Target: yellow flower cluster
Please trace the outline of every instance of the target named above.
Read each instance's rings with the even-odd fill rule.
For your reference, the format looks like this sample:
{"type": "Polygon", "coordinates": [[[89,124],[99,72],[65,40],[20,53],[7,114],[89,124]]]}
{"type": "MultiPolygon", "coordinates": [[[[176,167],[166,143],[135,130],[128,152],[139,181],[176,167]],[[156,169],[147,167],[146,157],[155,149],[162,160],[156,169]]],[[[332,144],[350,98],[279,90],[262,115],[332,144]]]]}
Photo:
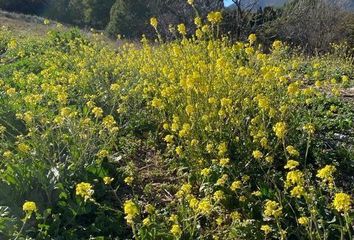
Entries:
{"type": "Polygon", "coordinates": [[[93,187],[90,183],[82,182],[76,185],[76,195],[81,197],[84,198],[84,201],[90,200],[94,200],[92,198],[92,196],[94,193],[93,187]]]}
{"type": "Polygon", "coordinates": [[[348,213],[351,208],[351,203],[352,201],[350,195],[346,194],[347,193],[339,192],[341,193],[336,193],[333,200],[333,206],[337,211],[341,212],[348,213]]]}
{"type": "Polygon", "coordinates": [[[288,160],[287,164],[284,166],[284,169],[287,169],[292,170],[299,166],[299,162],[294,160],[288,160]]]}
{"type": "Polygon", "coordinates": [[[125,218],[128,224],[132,224],[135,217],[139,214],[139,210],[137,206],[134,202],[133,200],[128,200],[124,202],[124,208],[125,218]]]}
{"type": "Polygon", "coordinates": [[[294,185],[302,185],[304,182],[304,174],[299,170],[294,170],[287,173],[285,185],[287,188],[294,185]]]}
{"type": "Polygon", "coordinates": [[[261,229],[264,233],[266,235],[268,235],[272,230],[272,228],[268,225],[263,225],[262,224],[261,229]]]}
{"type": "Polygon", "coordinates": [[[264,215],[267,217],[273,217],[277,218],[281,216],[282,214],[282,209],[277,202],[271,200],[267,200],[267,201],[264,206],[264,215]]]}
{"type": "Polygon", "coordinates": [[[209,199],[205,198],[201,200],[198,205],[198,210],[201,214],[208,215],[210,214],[213,208],[213,207],[209,199]]]}
{"type": "Polygon", "coordinates": [[[214,11],[216,12],[210,12],[207,17],[208,21],[212,23],[213,24],[217,24],[221,22],[222,18],[222,13],[218,11],[214,11]]]}
{"type": "Polygon", "coordinates": [[[287,126],[285,122],[280,122],[276,123],[274,127],[273,128],[273,129],[275,133],[278,138],[283,139],[285,136],[287,128],[287,126]]]}
{"type": "Polygon", "coordinates": [[[336,169],[336,167],[332,165],[326,165],[326,166],[319,170],[318,171],[316,176],[322,180],[323,182],[327,182],[332,183],[334,180],[333,174],[335,173],[336,169]]]}
{"type": "Polygon", "coordinates": [[[23,208],[23,211],[27,213],[31,213],[37,211],[37,207],[35,202],[30,201],[26,201],[23,205],[22,210],[23,208]]]}
{"type": "Polygon", "coordinates": [[[172,227],[170,231],[174,236],[179,237],[181,236],[182,232],[181,228],[178,224],[174,224],[173,226],[172,224],[172,227]]]}
{"type": "Polygon", "coordinates": [[[309,218],[307,217],[301,216],[303,217],[298,218],[298,220],[299,224],[303,225],[307,225],[309,222],[309,218]]]}
{"type": "Polygon", "coordinates": [[[150,25],[154,27],[156,30],[158,23],[158,22],[157,18],[153,17],[150,19],[150,25]]]}
{"type": "Polygon", "coordinates": [[[109,176],[103,178],[103,180],[105,185],[109,185],[113,182],[114,178],[108,177],[109,176]]]}

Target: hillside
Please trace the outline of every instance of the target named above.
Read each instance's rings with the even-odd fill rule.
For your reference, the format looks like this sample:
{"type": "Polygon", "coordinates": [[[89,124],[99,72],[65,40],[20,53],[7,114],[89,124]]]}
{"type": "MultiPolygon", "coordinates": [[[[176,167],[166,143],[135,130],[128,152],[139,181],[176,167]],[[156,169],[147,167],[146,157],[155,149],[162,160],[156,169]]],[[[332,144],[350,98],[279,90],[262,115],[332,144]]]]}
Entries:
{"type": "MultiPolygon", "coordinates": [[[[280,7],[284,5],[286,3],[290,1],[288,0],[259,0],[254,8],[255,9],[262,8],[270,6],[276,7],[280,7]]],[[[354,0],[349,0],[345,1],[342,1],[347,5],[347,9],[354,10],[354,0]]],[[[242,1],[244,2],[244,6],[249,6],[250,3],[255,1],[253,0],[245,0],[247,1],[242,1]]],[[[227,7],[228,9],[232,9],[236,7],[234,6],[236,5],[232,4],[227,7]]]]}
{"type": "MultiPolygon", "coordinates": [[[[286,1],[287,0],[259,0],[254,8],[257,9],[261,7],[262,8],[269,6],[279,7],[283,5],[286,1]]],[[[249,0],[251,1],[244,1],[244,6],[249,6],[251,2],[252,4],[254,1],[249,0]]],[[[235,8],[235,4],[232,4],[226,8],[231,9],[235,8]]]]}
{"type": "Polygon", "coordinates": [[[41,17],[30,15],[20,14],[16,13],[12,13],[0,10],[0,25],[1,27],[5,27],[11,30],[13,30],[17,34],[29,34],[33,36],[43,35],[50,29],[57,26],[57,22],[51,22],[50,24],[46,25],[44,23],[45,19],[41,17]]]}

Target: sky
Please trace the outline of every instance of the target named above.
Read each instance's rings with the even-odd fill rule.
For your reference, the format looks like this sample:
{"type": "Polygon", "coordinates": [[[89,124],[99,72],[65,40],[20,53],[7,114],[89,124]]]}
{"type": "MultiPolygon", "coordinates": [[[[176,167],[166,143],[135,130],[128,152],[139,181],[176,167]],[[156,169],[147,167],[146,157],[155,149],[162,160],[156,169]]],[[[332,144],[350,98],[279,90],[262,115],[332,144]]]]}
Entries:
{"type": "Polygon", "coordinates": [[[232,0],[224,0],[225,7],[226,6],[228,6],[232,4],[232,0]]]}

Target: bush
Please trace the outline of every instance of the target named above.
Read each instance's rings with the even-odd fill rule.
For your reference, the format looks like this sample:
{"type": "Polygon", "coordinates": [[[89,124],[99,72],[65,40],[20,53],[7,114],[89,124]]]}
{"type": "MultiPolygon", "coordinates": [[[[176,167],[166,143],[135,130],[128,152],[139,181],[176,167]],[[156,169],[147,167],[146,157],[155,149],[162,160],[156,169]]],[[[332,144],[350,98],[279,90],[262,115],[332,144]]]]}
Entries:
{"type": "Polygon", "coordinates": [[[113,6],[112,5],[110,21],[106,28],[106,32],[111,36],[115,37],[119,34],[128,38],[135,38],[142,35],[147,26],[149,13],[146,4],[142,1],[117,0],[113,6]]]}

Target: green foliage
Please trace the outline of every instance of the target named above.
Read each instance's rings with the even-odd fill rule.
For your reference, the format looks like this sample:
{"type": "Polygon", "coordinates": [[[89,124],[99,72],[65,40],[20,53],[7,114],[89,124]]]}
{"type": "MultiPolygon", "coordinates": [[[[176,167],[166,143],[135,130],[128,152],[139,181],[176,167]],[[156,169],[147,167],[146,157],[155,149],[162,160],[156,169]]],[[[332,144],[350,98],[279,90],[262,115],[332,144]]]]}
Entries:
{"type": "Polygon", "coordinates": [[[146,1],[140,0],[133,1],[125,0],[117,0],[112,7],[110,15],[110,21],[106,28],[106,32],[111,36],[115,37],[120,34],[128,38],[135,38],[142,34],[146,30],[148,23],[149,11],[145,2],[146,1]]]}
{"type": "Polygon", "coordinates": [[[40,14],[42,10],[46,7],[47,1],[48,0],[0,0],[0,9],[3,9],[8,11],[12,11],[30,14],[40,14]]]}
{"type": "Polygon", "coordinates": [[[70,0],[61,2],[62,8],[57,9],[55,5],[61,1],[53,1],[54,5],[50,4],[48,5],[54,10],[58,10],[57,15],[60,20],[80,26],[92,27],[102,29],[106,26],[109,21],[109,13],[112,6],[115,0],[106,0],[102,1],[96,0],[70,0]],[[64,13],[68,14],[68,19],[65,19],[66,16],[62,16],[63,12],[59,10],[64,8],[63,7],[67,10],[64,13]]]}

